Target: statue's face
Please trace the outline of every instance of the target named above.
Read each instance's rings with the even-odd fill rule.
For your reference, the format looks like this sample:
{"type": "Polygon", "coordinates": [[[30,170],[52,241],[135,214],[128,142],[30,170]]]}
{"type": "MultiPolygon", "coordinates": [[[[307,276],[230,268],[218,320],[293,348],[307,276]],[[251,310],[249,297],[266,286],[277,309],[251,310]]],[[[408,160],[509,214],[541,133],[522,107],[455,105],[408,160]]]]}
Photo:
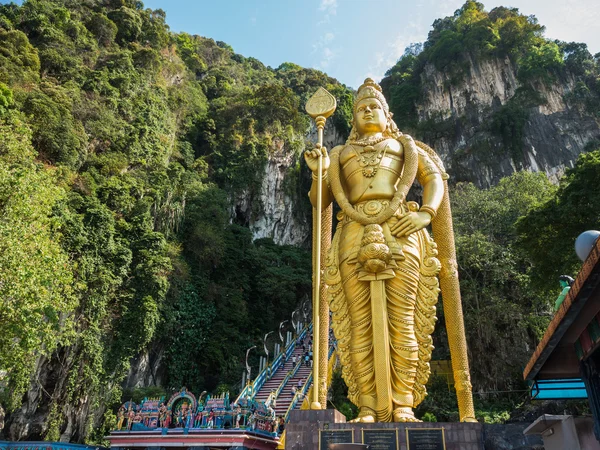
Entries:
{"type": "Polygon", "coordinates": [[[367,132],[382,132],[386,129],[387,123],[387,119],[382,104],[375,98],[365,98],[356,104],[354,111],[354,119],[359,135],[367,132]]]}

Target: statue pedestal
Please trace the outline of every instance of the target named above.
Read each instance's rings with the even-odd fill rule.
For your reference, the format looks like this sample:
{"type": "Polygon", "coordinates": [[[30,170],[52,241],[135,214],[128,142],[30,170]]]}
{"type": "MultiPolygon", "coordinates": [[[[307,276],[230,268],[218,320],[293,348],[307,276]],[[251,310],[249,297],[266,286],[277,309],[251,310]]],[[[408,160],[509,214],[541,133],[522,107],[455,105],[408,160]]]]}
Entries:
{"type": "Polygon", "coordinates": [[[292,410],[286,429],[285,450],[328,450],[328,443],[353,443],[357,444],[366,443],[370,445],[370,450],[484,450],[482,423],[381,423],[367,424],[347,423],[344,415],[336,410],[292,410]]]}

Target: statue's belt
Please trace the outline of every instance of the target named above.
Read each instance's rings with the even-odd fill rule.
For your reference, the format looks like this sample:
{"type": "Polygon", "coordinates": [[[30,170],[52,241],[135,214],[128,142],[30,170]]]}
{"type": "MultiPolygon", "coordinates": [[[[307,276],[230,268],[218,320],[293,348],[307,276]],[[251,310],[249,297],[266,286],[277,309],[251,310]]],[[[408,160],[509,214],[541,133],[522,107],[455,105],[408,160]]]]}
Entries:
{"type": "MultiPolygon", "coordinates": [[[[376,199],[372,200],[368,200],[356,203],[353,206],[355,210],[368,216],[375,216],[389,206],[391,200],[381,200],[376,199]]],[[[412,210],[406,202],[402,202],[395,215],[397,216],[405,213],[410,210],[412,210]]],[[[337,215],[338,221],[345,223],[352,222],[352,219],[341,210],[337,215]]],[[[413,201],[408,203],[414,203],[413,201]]]]}

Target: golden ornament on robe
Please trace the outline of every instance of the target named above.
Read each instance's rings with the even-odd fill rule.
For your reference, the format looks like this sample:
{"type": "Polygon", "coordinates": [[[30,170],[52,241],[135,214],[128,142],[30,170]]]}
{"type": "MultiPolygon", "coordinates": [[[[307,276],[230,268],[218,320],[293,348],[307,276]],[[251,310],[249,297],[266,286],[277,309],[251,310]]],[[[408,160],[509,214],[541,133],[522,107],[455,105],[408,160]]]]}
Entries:
{"type": "MultiPolygon", "coordinates": [[[[305,153],[305,159],[313,174],[313,185],[309,194],[314,207],[320,204],[324,212],[335,199],[341,209],[334,237],[328,249],[323,249],[324,262],[323,289],[332,314],[332,327],[338,342],[337,350],[342,364],[342,373],[348,387],[350,400],[359,407],[358,422],[393,421],[398,422],[417,421],[412,410],[426,397],[426,386],[430,373],[429,363],[433,347],[431,335],[435,326],[436,305],[441,286],[461,421],[475,421],[455,259],[454,241],[447,189],[447,176],[439,158],[432,149],[400,132],[394,122],[380,87],[368,78],[357,92],[351,133],[346,143],[331,150],[330,154],[320,146],[305,153]],[[422,206],[406,201],[407,194],[415,179],[423,186],[422,206]],[[431,223],[436,239],[435,243],[425,228],[431,223]],[[323,180],[320,198],[316,185],[323,180]]],[[[321,92],[319,107],[324,110],[328,97],[321,92]]]]}

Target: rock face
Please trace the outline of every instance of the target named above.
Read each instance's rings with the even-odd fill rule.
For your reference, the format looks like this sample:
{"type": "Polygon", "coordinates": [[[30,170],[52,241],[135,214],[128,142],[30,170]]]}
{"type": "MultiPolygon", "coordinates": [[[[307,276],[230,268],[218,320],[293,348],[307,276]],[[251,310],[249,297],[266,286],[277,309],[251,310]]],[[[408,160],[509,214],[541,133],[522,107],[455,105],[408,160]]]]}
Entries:
{"type": "Polygon", "coordinates": [[[436,69],[432,64],[428,64],[422,74],[422,98],[417,107],[421,133],[416,134],[439,153],[447,165],[447,170],[455,181],[471,181],[480,187],[488,187],[498,182],[501,178],[519,170],[544,171],[551,180],[557,181],[567,167],[572,167],[578,155],[584,151],[587,144],[600,137],[600,121],[585,111],[581,106],[570,104],[567,100],[578,82],[572,74],[552,75],[554,81],[547,83],[535,81],[528,85],[521,85],[517,78],[515,64],[508,58],[475,59],[467,57],[466,71],[460,77],[436,69]],[[534,106],[524,105],[523,110],[526,118],[522,130],[507,130],[522,133],[522,142],[517,149],[508,149],[507,144],[493,129],[493,122],[496,115],[515,95],[521,87],[539,94],[541,104],[534,106]]]}
{"type": "Polygon", "coordinates": [[[164,350],[163,346],[155,342],[132,360],[130,369],[126,379],[122,385],[132,389],[149,386],[159,386],[163,385],[164,377],[164,368],[163,364],[164,350]]]}
{"type": "MultiPolygon", "coordinates": [[[[568,100],[579,82],[573,74],[551,74],[550,81],[534,81],[524,86],[518,79],[515,63],[509,58],[473,58],[467,54],[464,72],[459,74],[438,70],[432,63],[426,66],[421,76],[421,98],[416,108],[419,124],[416,130],[405,130],[434,148],[443,159],[452,182],[469,181],[483,188],[492,186],[502,178],[520,170],[543,171],[552,181],[557,182],[567,168],[573,167],[578,155],[586,150],[586,145],[600,139],[600,120],[587,112],[581,105],[568,100]],[[504,136],[494,123],[502,109],[508,121],[519,122],[518,115],[506,107],[512,103],[518,104],[522,124],[505,125],[504,136]],[[537,96],[533,104],[518,101],[518,97],[524,90],[537,96]],[[505,142],[519,133],[518,145],[505,142]]],[[[292,151],[287,143],[279,142],[274,149],[265,170],[260,196],[254,199],[244,196],[236,200],[232,216],[242,213],[255,238],[270,237],[278,244],[308,245],[311,219],[306,214],[298,216],[298,198],[290,195],[286,180],[301,156],[292,151]]],[[[347,136],[341,136],[329,122],[325,129],[324,143],[329,149],[344,142],[347,136]]],[[[316,130],[313,124],[306,137],[307,141],[316,142],[316,130]]],[[[306,170],[301,159],[302,170],[306,170]]]]}
{"type": "MultiPolygon", "coordinates": [[[[280,139],[274,139],[269,160],[265,166],[259,195],[254,197],[244,193],[234,200],[232,208],[232,220],[237,220],[248,226],[252,232],[254,239],[265,238],[272,238],[276,244],[285,245],[307,245],[310,237],[311,217],[306,215],[306,209],[299,205],[300,196],[306,196],[307,192],[298,192],[300,177],[308,172],[302,155],[306,144],[302,142],[291,143],[280,139]]],[[[344,142],[346,138],[339,134],[334,126],[328,122],[324,131],[324,145],[329,149],[344,142]]],[[[313,123],[307,133],[305,137],[307,143],[315,143],[317,139],[317,132],[315,127],[313,123]]]]}

